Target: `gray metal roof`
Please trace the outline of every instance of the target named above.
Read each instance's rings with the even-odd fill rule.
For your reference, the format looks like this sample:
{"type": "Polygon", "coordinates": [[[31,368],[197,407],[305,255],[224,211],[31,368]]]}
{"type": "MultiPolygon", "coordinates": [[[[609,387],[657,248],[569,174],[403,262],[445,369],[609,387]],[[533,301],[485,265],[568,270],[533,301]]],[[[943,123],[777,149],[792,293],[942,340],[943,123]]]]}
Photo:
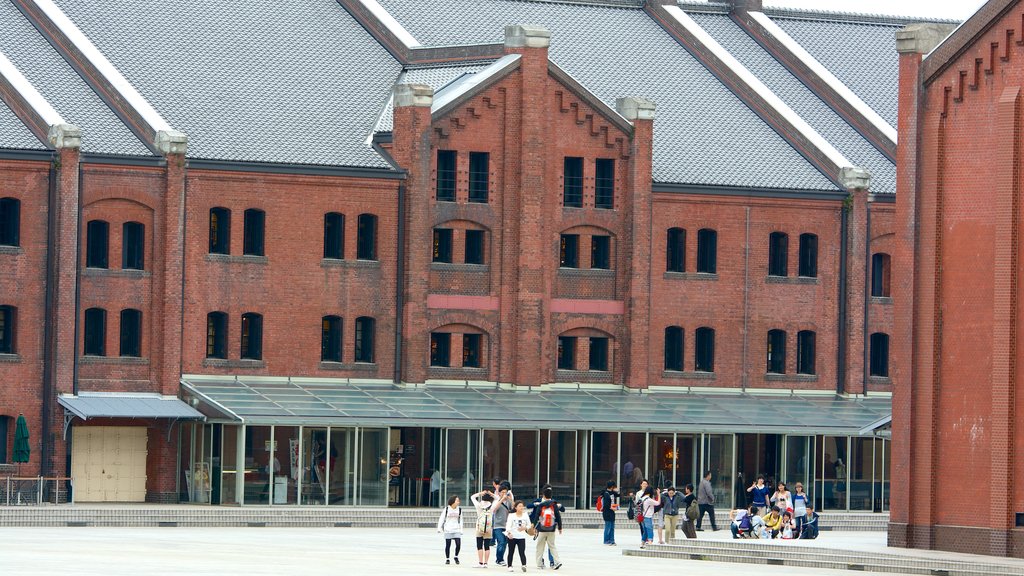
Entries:
{"type": "MultiPolygon", "coordinates": [[[[432,87],[436,93],[449,84],[467,74],[474,74],[485,67],[490,61],[476,65],[464,65],[444,67],[418,68],[408,69],[402,72],[396,83],[408,83],[425,84],[432,87]]],[[[390,132],[393,127],[393,101],[389,98],[381,114],[378,122],[374,130],[376,132],[390,132]]]]}
{"type": "Polygon", "coordinates": [[[896,49],[895,32],[903,26],[894,24],[848,22],[824,19],[791,18],[772,16],[773,20],[858,96],[895,128],[897,122],[898,88],[898,56],[896,49]]]}
{"type": "Polygon", "coordinates": [[[42,144],[1,99],[0,102],[0,148],[31,150],[44,150],[46,149],[42,144]]]}
{"type": "Polygon", "coordinates": [[[161,396],[156,394],[132,393],[117,393],[85,392],[78,395],[60,395],[57,400],[65,409],[83,420],[94,418],[178,419],[204,419],[203,415],[177,398],[161,396]]]}
{"type": "Polygon", "coordinates": [[[726,14],[690,13],[691,17],[728,51],[855,165],[868,169],[872,175],[872,192],[895,194],[896,181],[894,164],[749,35],[726,14]]]}
{"type": "Polygon", "coordinates": [[[828,190],[837,188],[725,86],[641,9],[594,5],[503,0],[379,0],[382,5],[423,45],[444,45],[502,41],[505,24],[540,24],[552,30],[550,58],[611,107],[620,96],[641,96],[656,101],[653,179],[657,182],[690,184],[828,190]]]}
{"type": "Polygon", "coordinates": [[[323,380],[186,378],[182,380],[183,396],[200,399],[199,408],[212,416],[219,412],[225,420],[264,425],[429,426],[509,428],[525,426],[533,428],[624,430],[783,432],[855,434],[867,425],[891,413],[891,398],[882,396],[859,398],[816,394],[769,395],[656,392],[642,394],[588,389],[536,392],[529,389],[501,390],[492,387],[430,386],[406,387],[384,384],[354,384],[323,380]]]}
{"type": "Polygon", "coordinates": [[[189,134],[189,157],[203,159],[387,168],[387,164],[366,141],[402,67],[334,0],[206,0],[199,2],[155,0],[57,0],[57,4],[173,127],[189,134]]]}
{"type": "MultiPolygon", "coordinates": [[[[136,155],[151,156],[151,152],[140,142],[100,98],[51,46],[9,0],[0,0],[0,49],[61,116],[69,123],[76,125],[82,129],[82,151],[92,153],[136,155]]],[[[0,132],[0,148],[18,148],[17,141],[7,139],[0,132]]]]}

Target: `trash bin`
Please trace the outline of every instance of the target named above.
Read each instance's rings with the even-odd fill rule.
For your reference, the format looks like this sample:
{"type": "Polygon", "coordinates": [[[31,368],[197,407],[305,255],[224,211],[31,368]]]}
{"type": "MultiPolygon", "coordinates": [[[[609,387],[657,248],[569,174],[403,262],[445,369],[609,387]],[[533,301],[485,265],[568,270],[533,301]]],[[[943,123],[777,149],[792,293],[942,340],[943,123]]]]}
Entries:
{"type": "Polygon", "coordinates": [[[286,504],[288,501],[288,477],[284,476],[276,476],[274,484],[274,493],[273,504],[286,504]]]}

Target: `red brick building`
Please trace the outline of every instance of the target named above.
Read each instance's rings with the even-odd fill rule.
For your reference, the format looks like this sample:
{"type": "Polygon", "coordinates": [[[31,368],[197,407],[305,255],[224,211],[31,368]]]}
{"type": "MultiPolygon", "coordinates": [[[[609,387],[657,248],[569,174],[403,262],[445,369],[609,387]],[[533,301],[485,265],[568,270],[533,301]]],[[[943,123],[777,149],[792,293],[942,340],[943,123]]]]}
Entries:
{"type": "Polygon", "coordinates": [[[1018,294],[1020,107],[1022,17],[1024,8],[1019,2],[992,0],[953,33],[948,27],[912,26],[900,34],[900,140],[897,218],[894,243],[897,261],[901,262],[893,297],[904,305],[897,308],[893,346],[895,391],[893,403],[893,474],[906,480],[894,485],[889,536],[892,545],[1024,557],[1024,466],[1022,396],[1016,368],[1020,356],[1018,294]],[[942,502],[951,479],[967,484],[974,506],[946,506],[942,502]]]}
{"type": "Polygon", "coordinates": [[[549,481],[581,507],[609,476],[625,483],[636,469],[670,483],[688,482],[711,468],[724,503],[745,497],[733,487],[759,473],[808,484],[820,508],[887,510],[889,442],[871,432],[890,411],[889,334],[894,331],[889,276],[895,253],[895,31],[911,22],[867,16],[762,10],[759,3],[564,2],[404,3],[372,0],[253,2],[240,6],[27,0],[1,0],[0,7],[0,387],[0,446],[7,461],[17,414],[29,416],[33,445],[31,474],[74,476],[77,499],[275,503],[434,504],[437,488],[467,490],[497,474],[528,492],[549,481]],[[95,464],[107,466],[112,444],[132,457],[108,478],[93,477],[95,464]]]}

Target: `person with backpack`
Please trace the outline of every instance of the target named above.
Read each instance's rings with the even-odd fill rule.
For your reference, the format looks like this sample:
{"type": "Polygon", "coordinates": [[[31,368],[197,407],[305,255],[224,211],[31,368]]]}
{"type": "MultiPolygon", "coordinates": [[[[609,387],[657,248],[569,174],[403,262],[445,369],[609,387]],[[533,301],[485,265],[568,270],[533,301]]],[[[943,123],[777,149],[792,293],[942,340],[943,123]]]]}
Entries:
{"type": "Polygon", "coordinates": [[[609,480],[606,485],[606,489],[601,494],[598,498],[596,505],[597,510],[601,512],[604,523],[604,545],[611,546],[616,546],[614,535],[616,512],[620,495],[617,489],[617,483],[613,480],[609,480]]]}
{"type": "Polygon", "coordinates": [[[689,539],[695,539],[696,535],[694,523],[699,514],[699,510],[694,492],[694,486],[689,482],[684,488],[684,494],[683,496],[685,516],[683,527],[684,536],[689,539]]]}
{"type": "Polygon", "coordinates": [[[502,566],[505,564],[505,554],[507,543],[505,536],[505,525],[509,514],[513,509],[514,499],[509,482],[495,478],[494,483],[495,493],[498,499],[499,503],[494,512],[493,523],[494,527],[493,532],[493,540],[496,548],[495,555],[497,565],[502,566]]]}
{"type": "Polygon", "coordinates": [[[549,486],[543,490],[543,500],[536,505],[533,509],[531,520],[537,532],[535,558],[538,568],[544,569],[543,559],[544,549],[547,548],[555,570],[560,569],[562,565],[555,543],[556,535],[555,531],[562,534],[562,524],[561,509],[565,509],[553,498],[553,489],[549,486]]]}
{"type": "Polygon", "coordinates": [[[486,568],[489,562],[490,550],[493,534],[493,512],[501,502],[490,491],[484,490],[470,496],[477,513],[476,530],[475,534],[478,557],[478,567],[486,568]]]}
{"type": "MultiPolygon", "coordinates": [[[[544,491],[550,489],[553,491],[553,487],[549,484],[542,485],[539,495],[526,507],[530,510],[531,519],[534,517],[534,511],[544,499],[544,491]]],[[[549,549],[548,554],[548,564],[553,567],[555,563],[554,558],[549,549]]],[[[565,513],[565,507],[559,503],[558,506],[558,513],[565,513]]]]}
{"type": "Polygon", "coordinates": [[[778,537],[783,525],[782,513],[778,506],[773,506],[770,512],[762,517],[764,521],[766,532],[762,537],[768,539],[773,539],[778,537]]]}
{"type": "Polygon", "coordinates": [[[708,470],[699,484],[697,500],[699,510],[699,514],[696,525],[696,531],[703,531],[701,526],[705,513],[708,514],[713,532],[718,530],[715,518],[715,508],[714,510],[715,499],[713,487],[711,483],[712,472],[708,470]]]}
{"type": "Polygon", "coordinates": [[[518,550],[521,564],[521,570],[526,573],[526,540],[529,536],[528,529],[532,526],[530,518],[525,512],[525,505],[523,501],[516,501],[514,507],[514,511],[508,515],[505,526],[505,532],[509,542],[507,564],[509,573],[514,571],[513,567],[515,550],[518,550]]]}
{"type": "Polygon", "coordinates": [[[455,565],[459,564],[459,554],[461,550],[461,542],[463,531],[462,511],[460,505],[460,498],[457,496],[451,496],[448,500],[448,504],[442,511],[439,519],[437,528],[439,533],[443,532],[445,537],[445,565],[452,563],[450,554],[452,542],[455,542],[455,565]]]}
{"type": "Polygon", "coordinates": [[[660,495],[652,488],[648,485],[642,494],[638,504],[637,519],[641,526],[642,541],[641,548],[645,548],[647,544],[653,544],[654,540],[653,519],[656,508],[660,502],[660,495]]]}
{"type": "Polygon", "coordinates": [[[665,536],[665,541],[670,541],[675,539],[675,534],[680,512],[685,509],[683,496],[676,491],[674,486],[670,486],[662,495],[665,536]]]}
{"type": "Polygon", "coordinates": [[[743,537],[749,537],[752,533],[752,520],[756,515],[756,508],[752,505],[746,508],[739,508],[730,512],[730,518],[731,522],[730,529],[734,540],[743,537]]]}

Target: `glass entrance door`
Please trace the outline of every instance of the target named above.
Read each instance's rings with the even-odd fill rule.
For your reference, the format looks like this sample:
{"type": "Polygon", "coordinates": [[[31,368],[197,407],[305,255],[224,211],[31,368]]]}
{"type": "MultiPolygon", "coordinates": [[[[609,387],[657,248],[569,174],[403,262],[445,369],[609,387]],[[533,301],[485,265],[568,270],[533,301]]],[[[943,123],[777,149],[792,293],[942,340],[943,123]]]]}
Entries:
{"type": "Polygon", "coordinates": [[[464,506],[468,506],[470,495],[476,492],[480,486],[478,465],[480,431],[475,430],[446,429],[445,434],[446,439],[444,444],[446,458],[442,460],[442,475],[443,481],[439,489],[439,501],[443,504],[452,496],[460,496],[464,506]]]}
{"type": "MultiPolygon", "coordinates": [[[[542,469],[540,478],[552,486],[555,498],[568,507],[583,508],[583,503],[579,501],[579,490],[577,486],[578,471],[577,448],[577,431],[546,431],[541,434],[542,455],[541,459],[542,469]],[[546,441],[547,445],[546,455],[543,449],[546,441]]],[[[517,492],[517,497],[525,498],[528,494],[520,496],[517,492]]]]}
{"type": "Polygon", "coordinates": [[[814,436],[787,436],[785,441],[784,474],[781,480],[787,483],[787,489],[793,492],[798,481],[803,484],[806,493],[812,485],[811,480],[813,476],[813,454],[814,436]]]}
{"type": "Polygon", "coordinates": [[[510,474],[504,478],[510,479],[513,492],[517,498],[525,500],[539,493],[538,462],[539,453],[538,449],[539,433],[535,430],[517,430],[512,433],[513,445],[511,455],[512,464],[510,468],[510,474]]]}

